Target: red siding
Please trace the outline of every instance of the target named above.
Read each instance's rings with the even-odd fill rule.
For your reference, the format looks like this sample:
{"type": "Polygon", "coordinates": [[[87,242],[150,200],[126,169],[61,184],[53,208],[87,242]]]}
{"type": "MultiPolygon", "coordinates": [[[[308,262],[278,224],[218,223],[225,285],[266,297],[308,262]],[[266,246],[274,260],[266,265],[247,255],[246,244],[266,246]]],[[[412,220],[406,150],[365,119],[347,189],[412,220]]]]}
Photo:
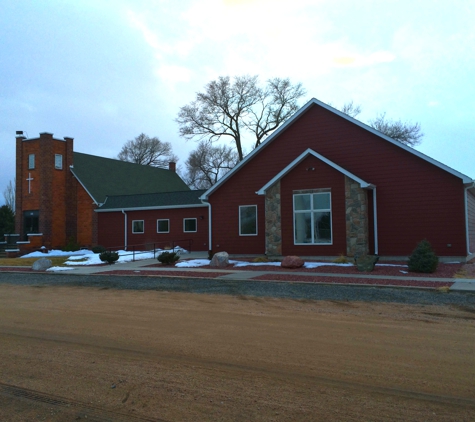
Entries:
{"type": "MultiPolygon", "coordinates": [[[[364,180],[377,186],[378,235],[380,256],[407,256],[421,239],[427,238],[432,244],[437,254],[444,256],[466,256],[464,204],[464,193],[462,180],[325,109],[315,104],[289,127],[262,150],[210,196],[213,214],[213,250],[225,250],[231,253],[265,253],[264,228],[264,198],[254,194],[259,189],[306,149],[310,148],[364,180]],[[259,204],[259,236],[252,238],[238,236],[238,205],[259,204]]],[[[287,212],[281,224],[287,227],[293,223],[287,212]]]]}
{"type": "MultiPolygon", "coordinates": [[[[127,242],[129,249],[135,246],[139,248],[145,246],[150,249],[155,243],[157,248],[162,248],[169,245],[173,242],[186,249],[190,246],[188,240],[192,241],[191,249],[195,251],[208,251],[208,207],[191,208],[160,210],[130,211],[126,211],[127,217],[127,242]],[[183,218],[197,218],[197,232],[184,232],[183,227],[183,218]],[[169,233],[157,233],[157,219],[169,219],[169,233]],[[132,220],[144,220],[144,234],[136,234],[132,233],[132,220]]],[[[98,243],[104,247],[120,249],[124,247],[124,215],[120,212],[101,212],[96,214],[98,215],[98,243]]]]}

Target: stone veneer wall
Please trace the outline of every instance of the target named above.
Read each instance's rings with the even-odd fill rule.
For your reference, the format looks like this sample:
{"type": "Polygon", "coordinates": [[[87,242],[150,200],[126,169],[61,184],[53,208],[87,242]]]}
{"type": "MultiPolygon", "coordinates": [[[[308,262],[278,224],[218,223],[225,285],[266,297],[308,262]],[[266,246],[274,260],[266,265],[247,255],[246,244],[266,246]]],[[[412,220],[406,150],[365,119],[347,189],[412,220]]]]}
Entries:
{"type": "Polygon", "coordinates": [[[368,209],[367,192],[360,187],[359,183],[345,176],[345,197],[346,219],[347,255],[348,256],[361,255],[369,253],[368,230],[368,209]]]}
{"type": "Polygon", "coordinates": [[[281,219],[281,214],[280,181],[279,181],[266,191],[265,202],[265,227],[266,249],[266,254],[269,256],[282,256],[282,242],[281,219]]]}

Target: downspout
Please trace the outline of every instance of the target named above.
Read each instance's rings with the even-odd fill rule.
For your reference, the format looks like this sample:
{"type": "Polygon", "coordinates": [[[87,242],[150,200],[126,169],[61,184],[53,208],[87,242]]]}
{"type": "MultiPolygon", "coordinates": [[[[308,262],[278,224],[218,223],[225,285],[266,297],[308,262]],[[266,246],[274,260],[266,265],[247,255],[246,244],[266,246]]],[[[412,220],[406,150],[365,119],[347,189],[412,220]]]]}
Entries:
{"type": "Polygon", "coordinates": [[[127,215],[125,211],[123,209],[122,212],[124,215],[124,250],[127,250],[127,215]]]}
{"type": "Polygon", "coordinates": [[[212,249],[212,213],[211,204],[202,198],[201,201],[202,203],[207,205],[208,207],[208,251],[209,255],[211,255],[212,249]]]}
{"type": "Polygon", "coordinates": [[[373,215],[374,235],[374,241],[375,255],[378,255],[379,251],[378,238],[378,234],[377,213],[377,199],[376,186],[370,187],[373,191],[373,215]]]}

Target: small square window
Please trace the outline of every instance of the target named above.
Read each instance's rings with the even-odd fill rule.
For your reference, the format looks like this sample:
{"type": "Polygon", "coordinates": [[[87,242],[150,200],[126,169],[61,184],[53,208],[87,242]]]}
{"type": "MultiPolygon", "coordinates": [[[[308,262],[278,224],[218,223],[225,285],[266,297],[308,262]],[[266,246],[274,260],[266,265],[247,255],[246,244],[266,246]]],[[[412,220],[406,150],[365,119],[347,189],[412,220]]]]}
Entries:
{"type": "Polygon", "coordinates": [[[144,220],[133,220],[132,223],[132,233],[137,234],[144,233],[144,220]]]}
{"type": "Polygon", "coordinates": [[[29,154],[28,159],[28,169],[35,169],[35,154],[29,154]]]}
{"type": "Polygon", "coordinates": [[[157,233],[169,233],[169,220],[167,219],[159,219],[161,220],[157,220],[157,233]]]}
{"type": "Polygon", "coordinates": [[[196,232],[197,230],[197,219],[195,218],[186,218],[188,219],[184,219],[184,232],[196,232]]]}
{"type": "Polygon", "coordinates": [[[60,154],[55,154],[55,169],[62,169],[63,167],[63,156],[60,154]]]}

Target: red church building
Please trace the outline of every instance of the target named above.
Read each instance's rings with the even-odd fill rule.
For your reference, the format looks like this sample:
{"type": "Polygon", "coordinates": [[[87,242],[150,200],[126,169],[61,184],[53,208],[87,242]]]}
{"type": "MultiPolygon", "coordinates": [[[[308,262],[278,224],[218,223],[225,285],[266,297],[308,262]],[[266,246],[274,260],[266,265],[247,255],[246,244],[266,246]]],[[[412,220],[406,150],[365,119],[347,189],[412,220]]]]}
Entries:
{"type": "Polygon", "coordinates": [[[440,259],[465,260],[473,258],[475,251],[475,180],[387,136],[316,99],[312,99],[297,112],[215,185],[206,191],[191,191],[174,171],[174,163],[167,169],[159,169],[73,152],[73,138],[55,139],[48,133],[34,139],[17,138],[17,231],[23,239],[27,234],[42,233],[41,240],[46,247],[61,246],[72,236],[83,246],[100,244],[111,249],[145,245],[193,245],[193,250],[226,251],[231,254],[316,257],[353,256],[359,254],[377,254],[386,259],[405,259],[422,239],[429,240],[440,259]]]}

